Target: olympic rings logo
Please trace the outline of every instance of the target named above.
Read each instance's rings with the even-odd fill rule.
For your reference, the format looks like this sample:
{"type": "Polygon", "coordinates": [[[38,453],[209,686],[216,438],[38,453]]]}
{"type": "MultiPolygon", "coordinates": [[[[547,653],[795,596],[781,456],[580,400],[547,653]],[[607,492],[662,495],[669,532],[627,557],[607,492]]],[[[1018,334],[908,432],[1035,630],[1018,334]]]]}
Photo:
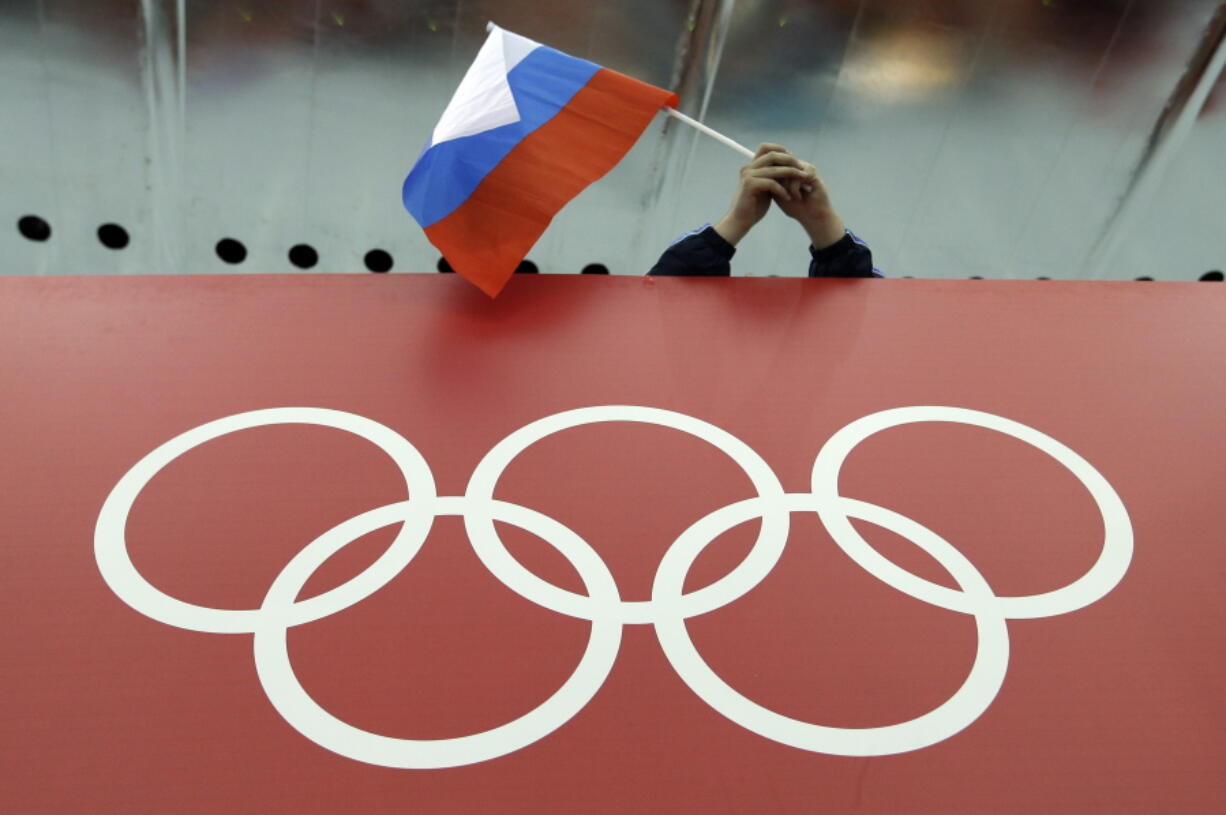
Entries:
{"type": "Polygon", "coordinates": [[[411,443],[387,427],[360,416],[327,409],[287,408],[252,411],[216,420],[179,435],[145,456],[120,479],[102,506],[95,532],[95,556],[103,579],[119,598],[143,615],[175,627],[208,633],[253,634],[255,671],[271,704],[292,727],[323,748],[357,761],[394,768],[431,769],[468,765],[504,756],[540,740],[569,721],[597,694],[615,662],[624,625],[653,625],[671,667],[698,696],[727,719],[767,739],[807,751],[846,756],[878,756],[916,750],[941,742],[970,725],[991,705],[1002,685],[1009,657],[1007,620],[1055,616],[1083,608],[1110,593],[1125,575],[1132,557],[1133,533],[1127,511],[1114,489],[1090,463],[1054,438],[1011,420],[978,411],[947,407],[903,407],[865,416],[834,434],[818,453],[812,470],[811,493],[787,494],[768,464],[743,442],[716,426],[679,413],[645,407],[607,406],[577,409],[538,420],[505,437],[478,464],[463,496],[438,496],[430,468],[411,443]],[[321,708],[299,683],[287,652],[287,630],[344,610],[376,592],[410,564],[439,516],[462,516],[474,552],[496,578],[532,603],[591,623],[590,637],[573,673],[541,706],[506,724],[464,737],[429,740],[391,738],[354,727],[321,708]],[[978,651],[965,682],[944,704],[907,722],[880,727],[842,728],[803,722],[765,708],[733,689],[706,663],[688,635],[687,620],[725,606],[748,593],[772,571],[788,541],[791,512],[815,512],[837,545],[856,563],[892,588],[935,606],[975,617],[978,651]],[[133,565],[125,540],[126,519],[138,494],[163,467],[200,444],[240,430],[279,424],[317,425],[347,431],[379,447],[392,458],[406,479],[410,499],[369,510],[330,529],[299,551],[276,577],[259,608],[238,610],[203,607],[172,598],[148,582],[133,565]],[[885,429],[926,421],[973,425],[1008,435],[1040,449],[1072,472],[1085,486],[1101,514],[1106,530],[1100,557],[1084,575],[1060,589],[1031,596],[998,596],[971,562],[938,534],[891,510],[839,495],[837,485],[842,462],[861,441],[885,429]],[[621,601],[613,576],[597,552],[575,532],[540,512],[493,498],[499,477],[519,454],[543,438],[566,429],[608,422],[633,422],[668,427],[715,445],[745,471],[757,494],[699,519],[676,539],[659,562],[649,601],[621,601]],[[367,533],[392,525],[401,525],[393,543],[374,563],[344,584],[306,600],[296,598],[315,571],[335,553],[367,533]],[[497,536],[495,520],[520,527],[553,546],[579,573],[587,594],[572,593],[542,579],[517,562],[497,536]],[[760,517],[759,537],[744,561],[715,583],[687,593],[683,588],[688,571],[703,550],[726,530],[760,517]],[[856,531],[850,519],[861,519],[906,537],[939,562],[959,588],[940,586],[903,569],[876,552],[856,531]]]}

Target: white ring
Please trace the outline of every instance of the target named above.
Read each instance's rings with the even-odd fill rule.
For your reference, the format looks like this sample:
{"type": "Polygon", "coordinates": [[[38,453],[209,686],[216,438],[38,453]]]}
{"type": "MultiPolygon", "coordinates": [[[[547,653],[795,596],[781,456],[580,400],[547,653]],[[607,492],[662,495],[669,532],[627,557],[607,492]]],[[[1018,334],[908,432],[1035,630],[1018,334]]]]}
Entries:
{"type": "MultiPolygon", "coordinates": [[[[477,464],[465,494],[480,505],[491,501],[498,480],[509,464],[531,445],[555,433],[584,425],[609,422],[629,422],[662,426],[695,436],[727,454],[747,475],[768,510],[784,496],[783,488],[769,466],[756,452],[731,434],[706,422],[679,413],[653,408],[625,406],[606,406],[575,409],[538,420],[505,437],[477,464]]],[[[588,598],[550,584],[522,566],[507,550],[498,535],[491,518],[471,511],[463,516],[472,547],[487,568],[506,586],[532,602],[559,613],[593,621],[597,613],[610,614],[621,623],[651,624],[659,615],[675,616],[676,608],[658,609],[654,601],[621,601],[619,609],[597,609],[588,598]]],[[[786,512],[764,511],[762,526],[756,542],[744,561],[716,582],[683,598],[687,615],[702,613],[723,604],[712,598],[740,596],[752,589],[770,572],[786,545],[790,519],[786,512]]]]}
{"type": "Polygon", "coordinates": [[[852,422],[829,439],[816,458],[812,473],[812,493],[819,498],[818,511],[824,526],[838,545],[860,566],[894,589],[936,606],[963,613],[976,614],[990,610],[1010,619],[1051,617],[1085,607],[1114,590],[1129,568],[1133,550],[1133,529],[1125,506],[1113,488],[1091,464],[1065,445],[1047,435],[1012,420],[977,411],[947,407],[906,407],[879,412],[852,422]],[[1098,560],[1084,575],[1063,588],[1032,596],[974,596],[935,584],[897,566],[873,549],[839,511],[840,503],[820,499],[838,496],[838,475],[845,459],[854,447],[875,433],[904,424],[923,422],[948,422],[973,425],[1006,434],[1037,448],[1065,466],[1088,490],[1103,518],[1104,544],[1098,560]]]}
{"type": "MultiPolygon", "coordinates": [[[[622,626],[616,620],[599,617],[593,620],[587,648],[573,674],[549,699],[525,715],[491,730],[456,738],[425,740],[402,739],[374,734],[341,721],[318,705],[307,693],[295,675],[288,653],[286,632],[295,604],[295,597],[321,563],[338,550],[336,528],[303,549],[273,583],[266,596],[254,639],[254,656],[258,677],[271,703],[290,725],[323,748],[361,762],[400,769],[433,769],[466,765],[492,759],[519,750],[558,729],[580,711],[603,685],[619,651],[622,626]]],[[[572,563],[595,604],[615,609],[618,602],[617,588],[611,574],[587,544],[560,523],[529,509],[494,501],[481,508],[486,516],[521,527],[552,545],[572,563]]],[[[407,502],[364,513],[346,524],[358,537],[388,524],[408,520],[407,502]]],[[[438,498],[435,508],[438,515],[462,515],[472,509],[467,498],[438,498]]]]}
{"type": "MultiPolygon", "coordinates": [[[[221,609],[199,606],[174,598],[149,583],[133,564],[127,548],[125,529],[128,515],[138,494],[162,468],[200,444],[240,430],[280,424],[308,424],[344,430],[367,440],[391,457],[404,476],[413,499],[428,508],[435,495],[433,476],[423,457],[408,441],[390,429],[370,419],[338,411],[310,408],[276,408],[243,413],[212,421],[172,438],[145,456],[122,477],[105,500],[95,528],[95,556],[103,579],[118,597],[140,613],[171,626],[211,633],[251,633],[257,628],[260,609],[221,609]]],[[[425,541],[434,520],[430,512],[406,512],[406,523],[387,550],[363,572],[344,584],[300,603],[295,624],[317,619],[345,606],[337,600],[343,596],[352,605],[394,577],[425,541]],[[352,600],[359,590],[367,592],[352,600]]]]}
{"type": "MultiPolygon", "coordinates": [[[[974,722],[994,700],[1002,684],[1008,665],[1009,641],[1006,620],[990,607],[976,614],[978,645],[975,661],[963,685],[941,706],[915,719],[889,726],[864,728],[840,728],[807,723],[774,712],[740,694],[714,672],[697,651],[682,617],[660,618],[655,625],[659,641],[674,670],[698,696],[724,717],[768,739],[807,751],[846,756],[890,755],[927,747],[952,736],[974,722]]],[[[991,589],[973,565],[951,545],[916,522],[881,507],[841,498],[839,510],[907,537],[940,562],[970,597],[991,597],[991,589]]],[[[737,513],[725,513],[721,523],[701,538],[693,537],[666,566],[662,564],[653,587],[653,599],[665,606],[680,596],[689,567],[715,537],[754,516],[753,501],[745,501],[737,513]]],[[[819,502],[812,495],[787,495],[790,511],[815,511],[819,502]]]]}

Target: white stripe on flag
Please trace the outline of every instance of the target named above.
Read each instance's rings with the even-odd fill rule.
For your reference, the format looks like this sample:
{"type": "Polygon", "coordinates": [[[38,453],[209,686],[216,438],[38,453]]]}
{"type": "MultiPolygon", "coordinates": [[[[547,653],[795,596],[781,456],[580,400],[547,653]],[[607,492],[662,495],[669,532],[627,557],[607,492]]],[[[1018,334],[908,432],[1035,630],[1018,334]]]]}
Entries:
{"type": "Polygon", "coordinates": [[[539,45],[532,41],[501,29],[491,24],[490,33],[461,82],[433,132],[431,145],[480,133],[520,121],[521,117],[507,79],[508,72],[539,45]]]}

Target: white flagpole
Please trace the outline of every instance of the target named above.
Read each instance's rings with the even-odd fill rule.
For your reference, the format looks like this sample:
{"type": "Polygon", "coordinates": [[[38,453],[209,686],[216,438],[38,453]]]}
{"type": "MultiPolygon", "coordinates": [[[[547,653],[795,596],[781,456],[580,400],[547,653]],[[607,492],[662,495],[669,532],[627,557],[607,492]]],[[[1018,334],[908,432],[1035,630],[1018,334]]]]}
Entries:
{"type": "Polygon", "coordinates": [[[665,106],[664,109],[666,113],[683,122],[721,143],[741,153],[748,158],[754,158],[756,154],[751,150],[735,141],[669,106],[665,106]]]}
{"type": "MultiPolygon", "coordinates": [[[[686,115],[681,113],[670,106],[666,106],[664,110],[670,115],[751,159],[756,157],[755,153],[741,144],[686,115]]],[[[806,184],[801,188],[807,193],[812,192],[813,186],[806,184]]]]}

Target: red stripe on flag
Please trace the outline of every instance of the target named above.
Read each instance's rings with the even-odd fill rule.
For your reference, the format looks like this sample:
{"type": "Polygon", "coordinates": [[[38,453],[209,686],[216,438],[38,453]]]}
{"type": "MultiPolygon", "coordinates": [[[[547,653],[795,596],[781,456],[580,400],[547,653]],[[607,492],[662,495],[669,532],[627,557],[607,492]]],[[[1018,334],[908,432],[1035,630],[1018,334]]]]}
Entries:
{"type": "Polygon", "coordinates": [[[525,138],[482,182],[462,206],[425,230],[428,239],[442,252],[454,269],[492,297],[497,295],[558,212],[589,185],[610,171],[630,150],[661,107],[678,103],[676,95],[613,71],[601,69],[556,116],[525,138]]]}

